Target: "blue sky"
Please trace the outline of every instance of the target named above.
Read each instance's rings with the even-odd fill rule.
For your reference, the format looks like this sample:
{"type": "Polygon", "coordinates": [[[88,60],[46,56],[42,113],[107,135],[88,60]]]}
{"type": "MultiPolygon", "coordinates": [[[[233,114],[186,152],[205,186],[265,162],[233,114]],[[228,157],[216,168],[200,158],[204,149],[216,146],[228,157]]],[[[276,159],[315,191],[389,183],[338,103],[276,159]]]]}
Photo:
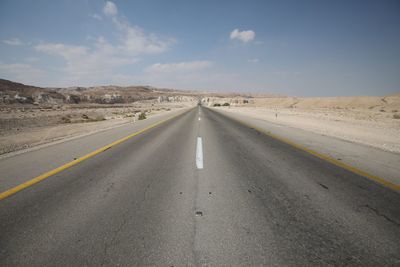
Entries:
{"type": "Polygon", "coordinates": [[[120,85],[143,84],[169,88],[221,91],[244,91],[280,93],[295,96],[379,95],[385,95],[400,91],[400,1],[185,1],[172,1],[154,0],[132,1],[123,0],[107,1],[77,0],[43,1],[0,0],[0,77],[20,82],[42,86],[82,86],[112,84],[120,85]]]}

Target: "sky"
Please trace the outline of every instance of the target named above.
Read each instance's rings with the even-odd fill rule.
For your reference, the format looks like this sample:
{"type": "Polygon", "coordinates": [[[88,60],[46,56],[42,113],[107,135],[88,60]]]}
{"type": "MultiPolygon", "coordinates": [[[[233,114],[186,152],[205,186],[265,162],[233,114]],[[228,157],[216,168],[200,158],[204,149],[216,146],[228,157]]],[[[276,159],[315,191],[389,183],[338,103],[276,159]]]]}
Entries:
{"type": "Polygon", "coordinates": [[[259,92],[284,94],[294,96],[323,96],[388,95],[400,91],[400,1],[368,0],[327,1],[323,0],[307,1],[296,0],[268,1],[203,0],[199,1],[183,0],[122,0],[106,1],[84,0],[0,0],[0,78],[40,86],[57,87],[107,85],[149,85],[158,87],[226,92],[259,92]]]}

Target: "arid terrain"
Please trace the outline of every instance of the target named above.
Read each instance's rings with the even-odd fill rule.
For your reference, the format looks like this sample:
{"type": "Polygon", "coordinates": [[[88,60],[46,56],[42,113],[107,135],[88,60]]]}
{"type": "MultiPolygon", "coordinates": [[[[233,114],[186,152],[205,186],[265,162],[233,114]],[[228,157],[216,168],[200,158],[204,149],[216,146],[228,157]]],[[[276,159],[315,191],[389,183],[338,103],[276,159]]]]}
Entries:
{"type": "Polygon", "coordinates": [[[364,144],[383,149],[388,151],[400,153],[400,94],[382,97],[367,97],[363,96],[355,97],[321,97],[299,98],[290,97],[262,98],[214,98],[202,99],[208,106],[221,105],[228,102],[230,106],[218,107],[231,112],[246,115],[279,124],[309,131],[353,142],[364,144]]]}
{"type": "Polygon", "coordinates": [[[198,100],[194,93],[147,87],[123,87],[109,86],[85,88],[80,87],[72,88],[44,88],[29,86],[5,80],[0,80],[0,154],[28,148],[63,139],[91,133],[128,123],[133,123],[141,119],[158,114],[175,110],[195,105],[198,100]],[[139,118],[140,114],[144,114],[144,117],[139,118]]]}
{"type": "Polygon", "coordinates": [[[279,124],[349,141],[368,145],[392,152],[400,153],[400,94],[381,97],[376,96],[342,97],[317,97],[301,98],[264,94],[223,94],[154,88],[149,86],[132,86],[126,87],[110,86],[59,88],[43,88],[25,85],[5,80],[0,80],[0,154],[22,149],[66,138],[95,132],[128,123],[133,123],[139,120],[139,115],[143,113],[146,117],[195,105],[201,98],[204,105],[212,107],[221,105],[224,110],[245,115],[279,124]]]}
{"type": "MultiPolygon", "coordinates": [[[[399,261],[392,255],[398,255],[398,207],[400,140],[400,96],[299,98],[268,95],[192,92],[137,86],[124,87],[108,86],[84,88],[37,88],[5,81],[1,92],[0,117],[0,165],[1,172],[0,193],[4,204],[0,216],[5,219],[0,226],[3,231],[1,239],[6,245],[4,265],[13,265],[21,250],[32,256],[23,265],[42,265],[51,262],[68,262],[73,254],[81,257],[71,265],[86,265],[87,255],[95,255],[95,266],[114,263],[129,265],[138,258],[149,259],[148,255],[173,255],[173,263],[158,259],[153,262],[140,261],[136,265],[185,265],[192,261],[181,254],[171,254],[170,248],[176,246],[188,256],[196,249],[193,233],[199,231],[200,247],[211,247],[210,251],[221,251],[221,242],[239,249],[223,251],[222,255],[240,255],[245,247],[249,259],[261,249],[277,246],[289,251],[279,256],[284,259],[296,255],[288,265],[340,265],[341,261],[354,265],[391,265],[399,261]],[[327,262],[301,260],[311,251],[320,258],[320,251],[333,251],[325,254],[327,262]],[[338,247],[345,247],[347,252],[336,263],[338,247]],[[271,137],[267,133],[290,140],[301,146],[290,145],[281,139],[271,137]],[[353,262],[347,261],[355,251],[362,251],[353,262]],[[110,258],[121,251],[127,252],[122,258],[110,258]],[[326,156],[316,156],[313,150],[326,156]],[[369,251],[371,244],[378,249],[369,251]],[[143,253],[136,248],[147,248],[143,253]],[[367,259],[365,264],[357,259],[367,259]],[[381,259],[390,259],[382,264],[381,259]]],[[[236,265],[241,259],[224,258],[219,262],[220,252],[211,256],[218,265],[236,265]]],[[[281,265],[260,261],[240,265],[281,265]]],[[[260,259],[271,257],[262,255],[260,259]]]]}

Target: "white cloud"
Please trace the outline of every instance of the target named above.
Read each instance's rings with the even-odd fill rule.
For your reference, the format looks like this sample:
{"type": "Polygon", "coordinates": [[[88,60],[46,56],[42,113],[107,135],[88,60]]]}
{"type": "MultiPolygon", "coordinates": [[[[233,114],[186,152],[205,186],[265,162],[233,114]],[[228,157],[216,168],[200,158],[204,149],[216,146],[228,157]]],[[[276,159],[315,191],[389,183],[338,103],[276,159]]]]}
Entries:
{"type": "Polygon", "coordinates": [[[12,39],[3,40],[3,43],[14,46],[19,46],[24,44],[17,38],[10,38],[12,39]]]}
{"type": "Polygon", "coordinates": [[[103,12],[111,17],[110,21],[114,27],[117,38],[112,43],[103,37],[93,38],[94,37],[86,38],[86,42],[90,42],[90,44],[81,45],[58,43],[42,43],[34,46],[35,50],[51,55],[58,56],[64,59],[66,64],[65,67],[59,70],[60,78],[68,85],[72,83],[86,84],[103,82],[108,83],[117,74],[117,68],[129,65],[139,61],[140,57],[149,54],[155,54],[165,52],[175,43],[175,39],[160,37],[155,34],[148,33],[137,26],[131,24],[126,20],[119,18],[115,4],[111,2],[106,2],[103,12]]]}
{"type": "Polygon", "coordinates": [[[142,84],[148,84],[159,87],[182,89],[200,89],[206,80],[207,82],[209,78],[213,74],[212,71],[213,62],[205,60],[200,61],[191,61],[167,63],[158,63],[148,66],[143,73],[131,78],[142,84]]]}
{"type": "Polygon", "coordinates": [[[119,48],[127,53],[134,55],[141,54],[155,54],[164,52],[168,50],[172,45],[176,43],[175,39],[171,38],[161,38],[154,34],[147,34],[144,30],[137,26],[131,25],[127,21],[122,21],[115,17],[113,18],[113,22],[121,34],[119,48]]]}
{"type": "Polygon", "coordinates": [[[189,61],[189,62],[167,63],[163,64],[161,63],[157,63],[152,65],[145,69],[146,74],[147,73],[163,73],[190,72],[203,70],[210,67],[213,64],[209,61],[189,61]]]}
{"type": "Polygon", "coordinates": [[[118,11],[117,7],[113,2],[109,1],[107,1],[103,8],[103,11],[106,16],[108,16],[112,17],[117,15],[118,11]]]}
{"type": "Polygon", "coordinates": [[[30,83],[36,83],[38,82],[44,77],[45,73],[43,70],[34,67],[28,64],[18,63],[8,64],[0,63],[0,77],[15,81],[16,81],[29,84],[30,83]]]}
{"type": "Polygon", "coordinates": [[[39,58],[35,57],[27,57],[25,60],[25,61],[33,63],[34,62],[40,61],[39,60],[39,58]]]}
{"type": "Polygon", "coordinates": [[[245,43],[247,43],[253,40],[254,40],[255,36],[255,32],[251,30],[243,31],[238,30],[240,29],[234,29],[230,34],[230,39],[235,40],[233,39],[237,39],[245,43]]]}
{"type": "Polygon", "coordinates": [[[102,20],[103,19],[99,14],[93,13],[95,14],[91,14],[90,17],[92,17],[94,19],[98,20],[102,20]]]}
{"type": "Polygon", "coordinates": [[[254,59],[249,59],[248,62],[253,63],[258,63],[260,60],[257,58],[252,58],[254,59]]]}
{"type": "Polygon", "coordinates": [[[88,48],[84,46],[78,46],[61,44],[49,43],[43,43],[45,44],[40,44],[36,46],[35,47],[36,50],[50,54],[55,55],[59,55],[63,57],[68,60],[71,59],[76,58],[80,58],[87,55],[88,48]]]}
{"type": "Polygon", "coordinates": [[[109,43],[103,38],[99,37],[92,47],[51,43],[46,43],[38,45],[34,48],[37,50],[52,55],[56,55],[64,58],[66,62],[66,66],[63,70],[67,76],[64,79],[71,81],[94,82],[99,79],[106,78],[112,75],[114,69],[118,67],[133,63],[137,61],[137,59],[121,54],[117,48],[109,43]]]}
{"type": "Polygon", "coordinates": [[[265,76],[261,75],[258,73],[248,77],[239,72],[230,73],[218,68],[212,68],[212,64],[211,67],[195,71],[188,71],[178,70],[167,72],[150,72],[148,71],[136,76],[126,77],[130,83],[143,84],[151,85],[156,87],[180,89],[199,90],[237,91],[241,91],[243,89],[259,89],[266,80],[265,76]],[[261,83],[259,79],[263,79],[261,83]]]}

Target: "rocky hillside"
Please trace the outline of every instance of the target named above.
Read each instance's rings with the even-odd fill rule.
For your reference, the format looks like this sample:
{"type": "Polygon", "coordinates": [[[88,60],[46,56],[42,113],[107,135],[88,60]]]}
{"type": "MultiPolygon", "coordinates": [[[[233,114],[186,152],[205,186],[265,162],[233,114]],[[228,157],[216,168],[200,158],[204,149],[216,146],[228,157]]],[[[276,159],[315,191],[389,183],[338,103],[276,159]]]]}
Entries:
{"type": "Polygon", "coordinates": [[[147,86],[129,86],[127,87],[113,86],[79,87],[63,88],[44,88],[26,85],[2,79],[0,79],[0,104],[31,104],[35,105],[46,104],[68,104],[91,103],[103,104],[130,103],[143,100],[152,100],[160,102],[171,102],[196,101],[197,98],[195,92],[173,90],[169,89],[159,89],[147,86]]]}
{"type": "Polygon", "coordinates": [[[2,79],[0,79],[0,103],[9,104],[19,103],[23,104],[46,103],[48,102],[61,103],[65,101],[65,95],[61,94],[54,90],[32,86],[22,84],[2,79]]]}

